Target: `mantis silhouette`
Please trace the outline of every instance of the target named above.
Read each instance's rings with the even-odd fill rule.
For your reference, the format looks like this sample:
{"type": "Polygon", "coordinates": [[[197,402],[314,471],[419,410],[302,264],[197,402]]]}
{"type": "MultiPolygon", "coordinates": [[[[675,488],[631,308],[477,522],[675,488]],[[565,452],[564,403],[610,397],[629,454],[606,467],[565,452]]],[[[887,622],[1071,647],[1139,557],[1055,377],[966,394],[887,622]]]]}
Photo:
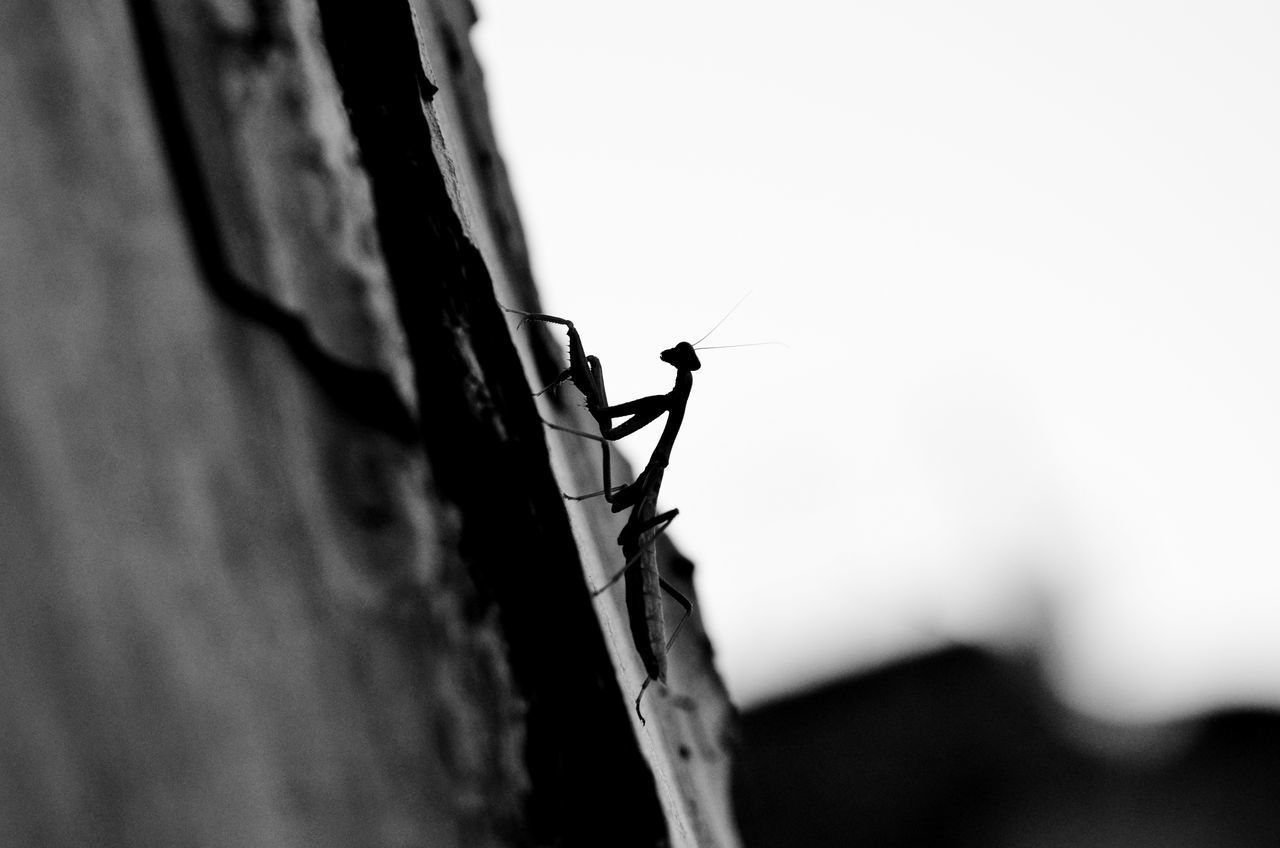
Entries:
{"type": "Polygon", "coordinates": [[[672,391],[609,406],[601,366],[597,357],[587,355],[575,326],[569,320],[541,313],[529,313],[502,307],[526,319],[566,326],[570,343],[570,365],[538,395],[570,380],[585,397],[587,408],[600,429],[600,436],[548,423],[553,428],[575,433],[602,442],[604,487],[602,494],[615,513],[628,508],[632,510],[618,538],[625,560],[623,568],[592,594],[598,595],[625,577],[625,596],[632,639],[647,674],[635,701],[637,716],[645,723],[640,706],[644,693],[652,681],[666,682],[668,651],[693,609],[690,601],[659,575],[655,540],[679,513],[677,508],[658,514],[657,499],[676,437],[683,422],[692,386],[692,372],[702,367],[693,344],[684,341],[660,353],[660,358],[678,370],[672,391]],[[611,484],[608,442],[620,439],[646,426],[666,412],[666,424],[645,468],[632,483],[615,488],[611,484]],[[660,592],[666,591],[685,611],[668,640],[660,592]],[[628,417],[621,424],[612,423],[618,417],[628,417]]]}

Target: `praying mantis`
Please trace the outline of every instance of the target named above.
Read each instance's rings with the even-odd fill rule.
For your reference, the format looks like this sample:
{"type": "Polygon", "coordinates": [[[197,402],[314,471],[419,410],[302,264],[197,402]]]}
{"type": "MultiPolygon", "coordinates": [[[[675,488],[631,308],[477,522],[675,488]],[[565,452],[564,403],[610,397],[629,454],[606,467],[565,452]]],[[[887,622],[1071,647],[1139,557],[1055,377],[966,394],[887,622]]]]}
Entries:
{"type": "Polygon", "coordinates": [[[647,674],[635,701],[636,713],[644,725],[641,702],[647,688],[654,680],[666,684],[668,650],[692,612],[691,602],[658,573],[655,540],[679,513],[678,509],[657,513],[657,500],[674,443],[683,422],[693,382],[692,373],[702,367],[693,343],[681,342],[661,353],[659,357],[677,370],[674,387],[667,394],[647,396],[612,406],[608,404],[601,363],[596,357],[587,355],[576,327],[569,320],[542,313],[530,313],[503,307],[506,311],[530,320],[561,325],[567,329],[570,345],[570,365],[538,395],[571,380],[586,399],[587,408],[599,428],[600,436],[548,423],[552,427],[594,439],[602,443],[604,487],[602,493],[614,512],[632,509],[618,538],[625,560],[623,568],[592,594],[597,596],[624,577],[625,596],[632,639],[647,674]],[[611,484],[608,442],[620,439],[648,425],[666,412],[667,422],[646,466],[633,482],[616,488],[611,484]],[[685,611],[668,640],[661,596],[665,590],[685,611]],[[615,426],[614,419],[628,417],[615,426]]]}

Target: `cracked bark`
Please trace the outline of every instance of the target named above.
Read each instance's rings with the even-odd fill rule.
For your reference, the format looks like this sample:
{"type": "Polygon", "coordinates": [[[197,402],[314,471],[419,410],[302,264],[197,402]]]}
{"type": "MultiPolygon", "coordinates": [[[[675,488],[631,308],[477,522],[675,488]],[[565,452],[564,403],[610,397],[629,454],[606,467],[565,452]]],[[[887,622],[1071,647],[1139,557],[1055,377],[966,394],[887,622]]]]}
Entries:
{"type": "MultiPolygon", "coordinates": [[[[518,221],[489,126],[480,75],[466,38],[475,15],[466,2],[358,4],[339,0],[176,0],[102,3],[16,0],[0,19],[1,244],[5,260],[0,298],[0,621],[1,725],[0,844],[400,845],[734,845],[726,804],[728,707],[699,627],[677,649],[672,684],[699,704],[686,711],[654,698],[648,729],[637,727],[627,706],[639,681],[618,605],[587,591],[616,561],[614,517],[590,507],[568,513],[559,492],[594,475],[595,448],[545,438],[524,374],[559,370],[547,335],[513,341],[495,301],[537,303],[518,221]]],[[[691,567],[663,542],[669,578],[687,590],[691,567]]]]}

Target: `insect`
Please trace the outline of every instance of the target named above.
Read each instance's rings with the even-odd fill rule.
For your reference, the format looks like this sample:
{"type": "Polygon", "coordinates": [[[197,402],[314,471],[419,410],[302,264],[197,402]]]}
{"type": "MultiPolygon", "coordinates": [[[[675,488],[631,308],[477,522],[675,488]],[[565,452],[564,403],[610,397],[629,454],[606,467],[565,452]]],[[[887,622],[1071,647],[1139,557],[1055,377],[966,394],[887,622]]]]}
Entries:
{"type": "Polygon", "coordinates": [[[670,393],[650,396],[611,406],[608,402],[601,363],[597,357],[588,354],[572,321],[543,313],[529,313],[503,306],[503,310],[526,319],[561,325],[567,328],[570,346],[570,365],[549,385],[536,394],[540,395],[570,380],[583,395],[600,432],[599,436],[545,421],[548,426],[601,442],[604,489],[598,493],[568,498],[578,500],[603,494],[615,513],[631,507],[631,512],[617,540],[624,553],[624,567],[592,594],[598,596],[623,577],[629,623],[634,644],[647,673],[634,704],[638,717],[645,723],[640,704],[647,688],[655,679],[665,685],[668,651],[692,612],[692,602],[659,575],[655,541],[679,513],[678,509],[657,513],[658,496],[674,443],[682,424],[692,387],[692,373],[702,366],[695,350],[777,344],[770,342],[699,347],[745,300],[746,294],[697,342],[681,342],[659,354],[661,359],[676,368],[676,381],[670,393]],[[648,425],[665,413],[668,420],[644,470],[632,483],[613,488],[611,480],[609,441],[620,439],[648,425]],[[665,633],[665,622],[661,594],[665,590],[685,611],[668,639],[665,633]],[[622,417],[627,419],[616,426],[613,420],[622,417]]]}
{"type": "Polygon", "coordinates": [[[672,391],[609,406],[600,363],[597,357],[587,355],[575,326],[566,319],[540,313],[528,313],[502,307],[527,319],[566,326],[570,342],[570,365],[539,395],[566,381],[572,381],[586,399],[587,408],[600,429],[600,436],[549,424],[601,442],[603,451],[604,488],[601,493],[616,513],[628,507],[632,510],[618,538],[625,560],[623,568],[593,594],[598,595],[625,577],[625,598],[633,641],[647,673],[635,702],[636,714],[645,722],[640,706],[645,691],[654,680],[666,683],[668,649],[691,614],[692,603],[658,574],[655,540],[679,513],[677,508],[658,514],[657,500],[674,443],[683,422],[692,386],[692,372],[702,367],[693,344],[684,341],[662,352],[660,358],[678,370],[672,391]],[[669,417],[646,466],[634,482],[615,489],[611,484],[608,441],[618,440],[653,422],[664,413],[669,417]],[[666,636],[661,591],[667,592],[685,611],[668,640],[666,636]],[[616,426],[612,422],[621,416],[627,419],[616,426]]]}
{"type": "Polygon", "coordinates": [[[655,680],[666,684],[667,654],[692,610],[691,602],[661,576],[657,568],[656,538],[679,513],[678,508],[657,514],[657,500],[670,455],[683,420],[692,385],[692,373],[702,366],[691,343],[682,342],[661,353],[661,359],[677,369],[675,384],[668,394],[646,397],[600,410],[603,416],[633,416],[616,430],[640,420],[645,425],[665,412],[668,419],[647,464],[636,480],[611,496],[612,510],[616,512],[629,507],[631,511],[618,539],[626,562],[621,571],[594,593],[601,594],[620,578],[625,578],[625,596],[632,638],[646,670],[646,676],[635,702],[637,715],[644,721],[640,706],[645,690],[655,680]],[[683,607],[684,613],[668,639],[665,635],[665,624],[660,591],[664,591],[683,607]]]}

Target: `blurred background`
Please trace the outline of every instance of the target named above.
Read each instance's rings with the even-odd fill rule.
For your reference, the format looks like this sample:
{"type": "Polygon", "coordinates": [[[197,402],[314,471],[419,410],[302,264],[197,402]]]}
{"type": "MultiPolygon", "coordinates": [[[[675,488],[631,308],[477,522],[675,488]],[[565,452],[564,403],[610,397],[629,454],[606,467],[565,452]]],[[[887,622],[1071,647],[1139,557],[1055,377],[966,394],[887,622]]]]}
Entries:
{"type": "MultiPolygon", "coordinates": [[[[1223,704],[1274,704],[1280,699],[1278,590],[1280,306],[1280,101],[1280,7],[1265,2],[860,3],[658,2],[636,8],[576,0],[479,0],[476,38],[547,310],[573,319],[606,367],[612,399],[668,391],[673,371],[656,357],[664,346],[703,335],[746,293],[750,295],[706,344],[781,341],[787,345],[707,351],[663,490],[682,513],[669,532],[697,564],[700,599],[732,694],[746,707],[833,677],[956,642],[1037,651],[1059,696],[1086,714],[1121,721],[1160,721],[1223,704]]],[[[622,450],[642,463],[657,432],[629,437],[622,450]]]]}

